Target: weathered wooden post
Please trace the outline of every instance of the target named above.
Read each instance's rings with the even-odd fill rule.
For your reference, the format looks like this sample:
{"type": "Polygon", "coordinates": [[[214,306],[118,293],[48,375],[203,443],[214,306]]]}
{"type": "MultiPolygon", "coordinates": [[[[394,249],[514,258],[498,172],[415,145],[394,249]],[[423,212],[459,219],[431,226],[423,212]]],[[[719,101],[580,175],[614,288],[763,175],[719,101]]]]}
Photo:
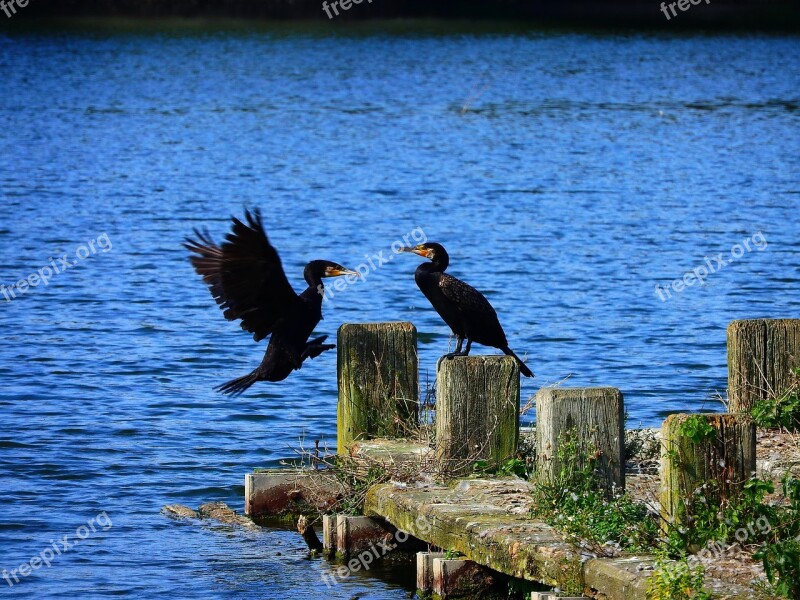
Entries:
{"type": "Polygon", "coordinates": [[[718,506],[722,500],[735,496],[756,470],[756,435],[755,426],[750,416],[742,414],[672,414],[665,420],[662,429],[661,480],[660,498],[664,529],[673,524],[680,526],[687,524],[692,512],[691,505],[702,485],[702,502],[718,506]]]}
{"type": "Polygon", "coordinates": [[[749,413],[757,400],[773,397],[784,392],[791,384],[791,369],[800,366],[800,319],[758,319],[732,321],[727,329],[728,363],[728,385],[729,413],[749,413]]]}
{"type": "Polygon", "coordinates": [[[436,441],[437,459],[448,474],[457,475],[470,470],[474,461],[484,461],[495,466],[516,453],[519,432],[520,373],[516,360],[507,356],[460,356],[451,358],[442,357],[437,364],[436,395],[436,441]]]}
{"type": "Polygon", "coordinates": [[[345,324],[339,327],[337,369],[339,394],[337,411],[338,453],[348,455],[351,443],[356,440],[377,437],[403,437],[416,428],[418,419],[418,379],[417,332],[412,323],[392,323],[345,324]]]}
{"type": "Polygon", "coordinates": [[[592,388],[542,388],[536,394],[537,465],[539,474],[552,482],[560,471],[559,444],[569,439],[575,442],[579,455],[575,457],[580,467],[589,455],[596,460],[595,468],[608,490],[616,489],[622,491],[625,485],[624,426],[624,403],[622,394],[619,389],[610,387],[592,388]]]}

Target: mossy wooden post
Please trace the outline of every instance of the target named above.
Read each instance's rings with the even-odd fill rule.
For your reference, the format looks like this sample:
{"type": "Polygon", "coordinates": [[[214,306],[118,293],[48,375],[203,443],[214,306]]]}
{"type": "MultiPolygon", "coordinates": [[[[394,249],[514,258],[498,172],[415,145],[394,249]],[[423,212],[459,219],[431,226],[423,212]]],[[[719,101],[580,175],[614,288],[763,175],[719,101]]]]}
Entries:
{"type": "Polygon", "coordinates": [[[418,369],[416,328],[410,322],[388,323],[345,324],[339,327],[337,369],[339,395],[337,413],[338,453],[348,455],[351,443],[356,440],[377,437],[395,438],[405,436],[416,427],[418,416],[418,369]]]}
{"type": "Polygon", "coordinates": [[[750,413],[754,403],[758,400],[776,396],[784,392],[791,384],[791,369],[800,366],[800,319],[758,319],[732,321],[727,329],[728,363],[728,383],[729,413],[750,413]]]}
{"type": "Polygon", "coordinates": [[[536,393],[537,437],[537,459],[539,475],[553,482],[561,467],[559,457],[559,444],[568,439],[577,442],[577,450],[580,456],[596,457],[595,469],[609,491],[615,488],[621,492],[625,488],[624,426],[624,399],[619,389],[611,387],[592,388],[543,388],[536,393]]]}
{"type": "Polygon", "coordinates": [[[491,465],[497,465],[516,454],[519,431],[520,374],[516,360],[507,356],[475,356],[441,358],[437,364],[436,393],[436,443],[437,458],[449,474],[456,475],[469,471],[475,461],[485,461],[491,465]]]}
{"type": "Polygon", "coordinates": [[[664,528],[671,524],[686,525],[691,514],[691,499],[700,487],[704,486],[702,492],[703,501],[717,507],[723,499],[735,497],[756,470],[756,430],[750,415],[738,414],[673,414],[665,420],[662,427],[661,480],[660,499],[664,528]]]}

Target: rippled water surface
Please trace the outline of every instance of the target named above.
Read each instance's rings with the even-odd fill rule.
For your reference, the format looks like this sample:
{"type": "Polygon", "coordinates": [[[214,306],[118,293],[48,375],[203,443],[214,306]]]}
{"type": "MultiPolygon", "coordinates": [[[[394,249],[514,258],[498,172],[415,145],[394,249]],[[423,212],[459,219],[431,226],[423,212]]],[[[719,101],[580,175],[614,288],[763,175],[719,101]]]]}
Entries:
{"type": "MultiPolygon", "coordinates": [[[[280,384],[261,384],[236,401],[217,395],[211,387],[254,368],[264,349],[223,318],[188,262],[180,241],[196,226],[206,226],[219,238],[245,206],[260,206],[293,285],[300,289],[304,262],[323,257],[354,267],[415,231],[447,245],[453,271],[488,294],[517,353],[526,353],[537,378],[523,381],[523,397],[570,375],[570,385],[612,385],[623,389],[632,424],[657,425],[669,411],[721,408],[714,396],[726,387],[725,326],[735,317],[800,317],[798,210],[800,198],[800,44],[796,38],[750,36],[676,37],[558,33],[389,35],[362,31],[331,36],[268,30],[239,32],[35,32],[0,36],[0,282],[8,286],[66,254],[76,266],[0,305],[2,319],[0,465],[0,569],[12,570],[105,510],[112,523],[12,587],[0,586],[9,597],[101,597],[404,598],[410,589],[397,573],[354,578],[331,591],[319,579],[330,567],[305,558],[302,541],[288,530],[253,533],[169,521],[158,513],[163,504],[222,500],[241,510],[244,472],[291,457],[300,437],[335,440],[335,353],[326,354],[280,384]],[[654,286],[666,284],[733,252],[739,258],[663,302],[654,286]]],[[[449,343],[448,332],[412,282],[417,257],[397,256],[328,302],[319,332],[333,334],[343,321],[412,320],[419,329],[422,384],[449,343]]]]}

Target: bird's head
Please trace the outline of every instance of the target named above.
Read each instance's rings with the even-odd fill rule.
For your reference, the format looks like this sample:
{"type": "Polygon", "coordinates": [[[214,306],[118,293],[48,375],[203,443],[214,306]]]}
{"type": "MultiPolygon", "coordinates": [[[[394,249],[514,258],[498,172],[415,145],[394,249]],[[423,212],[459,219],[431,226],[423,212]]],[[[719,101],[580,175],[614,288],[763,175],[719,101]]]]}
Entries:
{"type": "Polygon", "coordinates": [[[315,260],[307,263],[304,273],[305,280],[311,285],[315,285],[319,284],[322,278],[337,277],[347,275],[359,275],[357,272],[349,270],[337,263],[323,260],[315,260]]]}
{"type": "Polygon", "coordinates": [[[400,252],[413,253],[433,261],[442,261],[449,257],[443,246],[437,243],[424,243],[413,247],[402,248],[400,252]]]}

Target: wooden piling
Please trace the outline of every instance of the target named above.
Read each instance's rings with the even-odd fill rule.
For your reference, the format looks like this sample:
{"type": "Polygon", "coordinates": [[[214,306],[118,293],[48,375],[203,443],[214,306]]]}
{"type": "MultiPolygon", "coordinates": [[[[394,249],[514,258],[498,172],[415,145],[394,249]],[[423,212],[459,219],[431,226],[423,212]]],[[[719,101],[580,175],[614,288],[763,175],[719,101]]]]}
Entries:
{"type": "Polygon", "coordinates": [[[625,483],[624,430],[624,403],[622,393],[617,388],[607,387],[592,388],[542,388],[536,394],[537,461],[539,474],[552,482],[560,471],[559,445],[569,437],[577,443],[578,458],[590,456],[595,459],[594,467],[608,489],[624,490],[625,483]]]}
{"type": "Polygon", "coordinates": [[[372,549],[380,545],[382,549],[387,548],[394,549],[397,544],[393,543],[395,535],[395,529],[386,523],[383,519],[379,519],[361,516],[337,515],[336,530],[337,541],[336,546],[337,555],[344,557],[355,555],[372,549]]]}
{"type": "Polygon", "coordinates": [[[421,597],[433,591],[433,560],[436,558],[446,558],[446,552],[433,552],[425,551],[423,552],[418,552],[416,556],[417,576],[417,595],[421,597]]]}
{"type": "Polygon", "coordinates": [[[758,319],[732,321],[727,329],[728,363],[728,391],[729,413],[749,413],[757,400],[773,397],[784,392],[791,384],[791,369],[800,366],[800,319],[758,319]]]}
{"type": "Polygon", "coordinates": [[[750,416],[741,414],[673,414],[666,419],[662,427],[661,484],[660,496],[662,516],[665,529],[671,524],[679,526],[686,525],[691,515],[691,500],[702,485],[704,502],[718,507],[722,500],[735,497],[741,490],[745,482],[754,474],[756,466],[756,435],[755,426],[750,416]]]}
{"type": "Polygon", "coordinates": [[[482,597],[495,583],[495,579],[492,573],[485,567],[470,560],[458,559],[433,558],[433,594],[444,600],[451,598],[467,598],[482,597]]]}
{"type": "Polygon", "coordinates": [[[338,516],[334,514],[334,515],[322,515],[323,529],[323,551],[326,556],[331,556],[335,554],[337,550],[338,536],[337,528],[338,520],[338,516]]]}
{"type": "Polygon", "coordinates": [[[338,452],[346,456],[353,441],[375,437],[395,438],[406,436],[418,426],[418,369],[416,328],[410,323],[368,323],[364,324],[344,324],[339,328],[337,369],[339,394],[337,412],[338,452]]]}
{"type": "Polygon", "coordinates": [[[516,454],[519,430],[520,375],[517,363],[511,356],[460,356],[451,358],[442,357],[437,363],[436,396],[436,442],[437,459],[452,476],[471,470],[473,462],[484,461],[491,465],[497,465],[516,454]]]}

